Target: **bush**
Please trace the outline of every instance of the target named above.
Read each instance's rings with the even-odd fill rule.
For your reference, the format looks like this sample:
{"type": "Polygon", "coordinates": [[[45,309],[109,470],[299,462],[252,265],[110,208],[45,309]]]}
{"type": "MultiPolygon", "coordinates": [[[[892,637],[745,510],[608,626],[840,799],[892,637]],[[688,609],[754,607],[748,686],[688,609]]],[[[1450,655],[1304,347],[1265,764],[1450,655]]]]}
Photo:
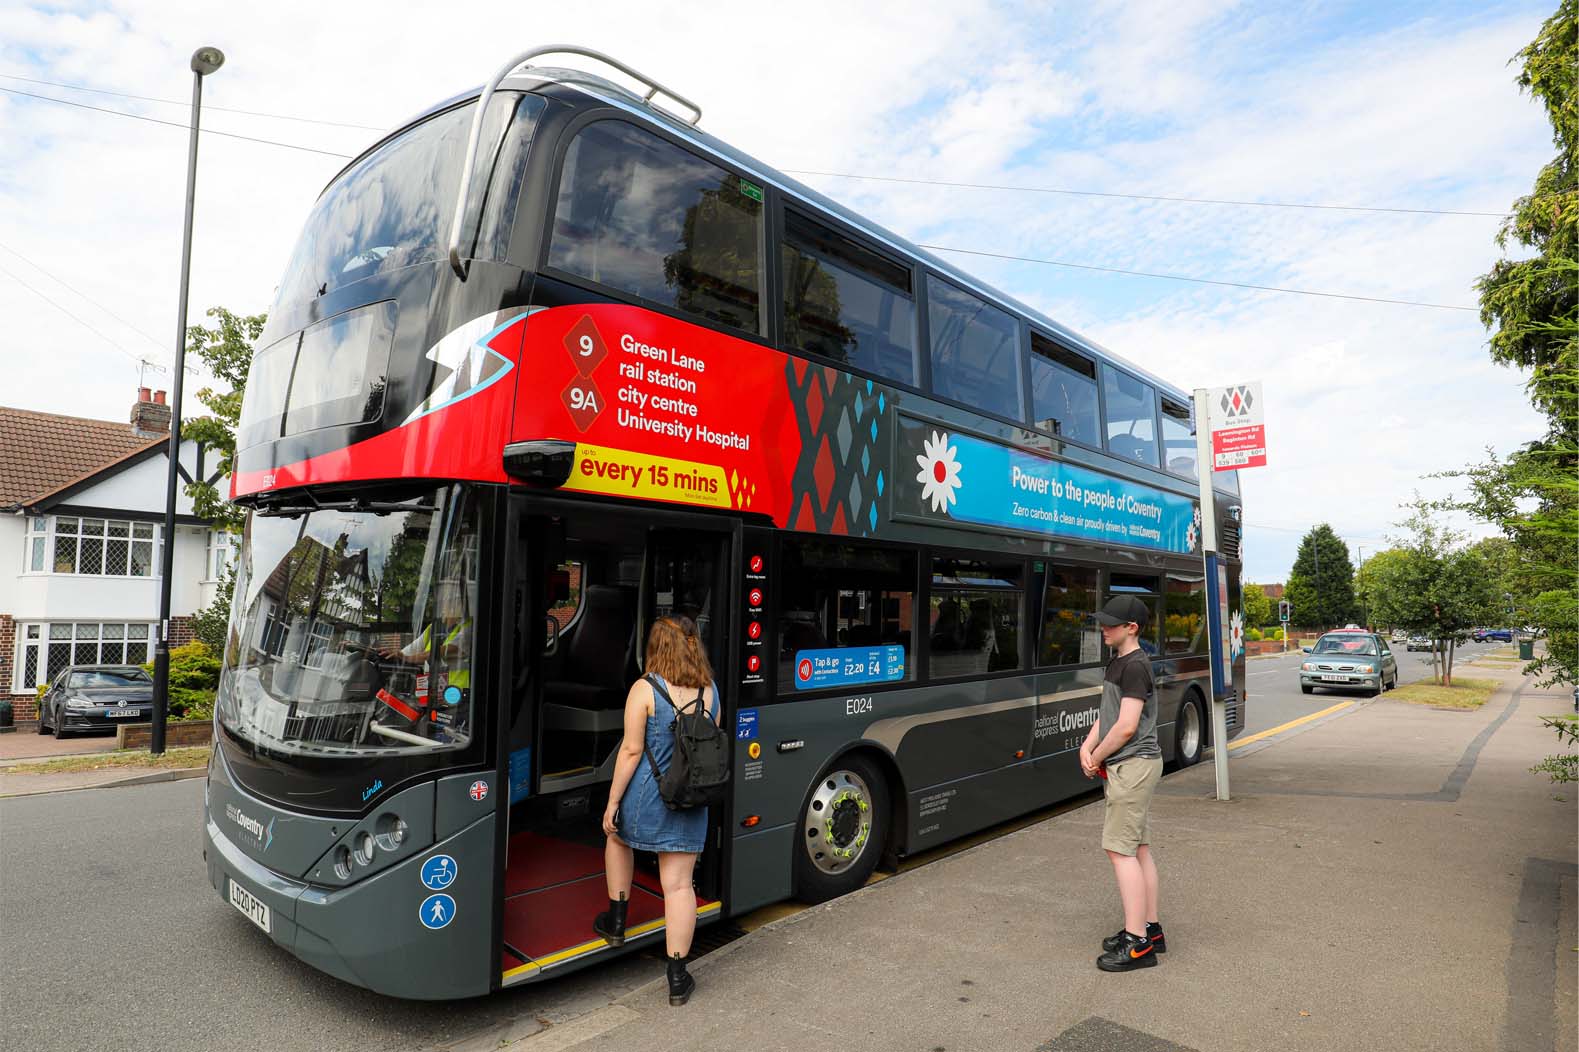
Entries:
{"type": "Polygon", "coordinates": [[[1245,636],[1247,642],[1259,642],[1264,638],[1260,629],[1252,627],[1246,631],[1245,636]]]}
{"type": "MultiPolygon", "coordinates": [[[[170,650],[169,693],[169,716],[175,719],[203,720],[212,718],[221,664],[217,656],[200,640],[170,650]]],[[[154,666],[150,663],[142,666],[151,673],[154,666]]]]}

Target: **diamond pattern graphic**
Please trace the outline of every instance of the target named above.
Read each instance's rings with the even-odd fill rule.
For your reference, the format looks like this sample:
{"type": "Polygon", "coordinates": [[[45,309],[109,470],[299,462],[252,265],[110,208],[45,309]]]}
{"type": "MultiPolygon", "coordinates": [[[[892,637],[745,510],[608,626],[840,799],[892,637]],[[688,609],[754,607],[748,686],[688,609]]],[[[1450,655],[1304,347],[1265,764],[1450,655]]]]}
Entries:
{"type": "Polygon", "coordinates": [[[843,534],[872,535],[885,514],[883,498],[887,482],[881,470],[892,458],[890,424],[885,415],[893,404],[883,389],[870,380],[854,377],[831,368],[812,366],[793,359],[785,371],[803,439],[802,452],[792,474],[791,528],[843,534]]]}
{"type": "Polygon", "coordinates": [[[596,325],[590,315],[585,315],[569,330],[564,339],[564,345],[574,362],[580,375],[588,378],[608,354],[608,350],[596,325]]]}
{"type": "Polygon", "coordinates": [[[586,377],[578,377],[573,379],[562,392],[561,397],[575,425],[580,431],[585,432],[596,420],[600,414],[604,405],[603,396],[593,380],[586,377]]]}

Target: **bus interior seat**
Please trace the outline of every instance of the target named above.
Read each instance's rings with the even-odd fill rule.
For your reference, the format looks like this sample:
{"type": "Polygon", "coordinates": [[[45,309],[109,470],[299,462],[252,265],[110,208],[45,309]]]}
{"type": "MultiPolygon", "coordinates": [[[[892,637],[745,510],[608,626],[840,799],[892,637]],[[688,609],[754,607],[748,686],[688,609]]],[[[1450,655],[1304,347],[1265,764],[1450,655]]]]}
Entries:
{"type": "Polygon", "coordinates": [[[557,732],[554,742],[544,741],[544,769],[599,765],[616,746],[623,733],[623,710],[628,687],[636,613],[637,590],[626,585],[585,585],[581,615],[567,642],[562,678],[544,683],[543,724],[544,732],[557,732]]]}
{"type": "Polygon", "coordinates": [[[983,648],[992,634],[992,627],[990,601],[984,598],[970,600],[968,618],[965,631],[965,648],[971,650],[979,650],[983,648]]]}
{"type": "Polygon", "coordinates": [[[591,584],[585,587],[584,606],[579,621],[567,642],[563,678],[545,683],[546,703],[591,710],[623,709],[628,686],[627,671],[630,661],[636,610],[636,591],[628,586],[591,584]]]}

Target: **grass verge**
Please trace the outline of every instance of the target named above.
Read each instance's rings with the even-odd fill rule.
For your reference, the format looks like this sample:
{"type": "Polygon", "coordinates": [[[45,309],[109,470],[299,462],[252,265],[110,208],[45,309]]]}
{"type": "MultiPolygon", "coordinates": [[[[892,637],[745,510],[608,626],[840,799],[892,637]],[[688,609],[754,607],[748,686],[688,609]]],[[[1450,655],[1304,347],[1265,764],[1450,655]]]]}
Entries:
{"type": "Polygon", "coordinates": [[[1452,686],[1445,686],[1424,682],[1412,684],[1398,688],[1385,696],[1389,699],[1409,703],[1453,708],[1474,709],[1484,704],[1492,695],[1499,685],[1499,681],[1455,676],[1452,686]]]}
{"type": "Polygon", "coordinates": [[[106,753],[66,757],[33,763],[18,764],[4,768],[0,773],[11,774],[49,774],[118,769],[177,769],[201,767],[207,765],[211,749],[208,745],[168,749],[162,756],[153,756],[145,751],[106,753]]]}

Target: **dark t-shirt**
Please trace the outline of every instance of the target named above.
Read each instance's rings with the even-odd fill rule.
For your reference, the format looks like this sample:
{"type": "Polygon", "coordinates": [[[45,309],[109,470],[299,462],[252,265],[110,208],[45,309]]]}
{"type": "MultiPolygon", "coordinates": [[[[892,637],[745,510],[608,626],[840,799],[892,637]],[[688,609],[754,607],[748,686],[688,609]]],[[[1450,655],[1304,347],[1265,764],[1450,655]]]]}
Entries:
{"type": "Polygon", "coordinates": [[[1099,740],[1104,739],[1119,718],[1122,697],[1142,698],[1143,706],[1137,729],[1129,740],[1105,761],[1110,764],[1132,757],[1161,758],[1156,731],[1157,707],[1150,657],[1144,650],[1139,649],[1110,661],[1105,673],[1099,716],[1099,740]]]}

